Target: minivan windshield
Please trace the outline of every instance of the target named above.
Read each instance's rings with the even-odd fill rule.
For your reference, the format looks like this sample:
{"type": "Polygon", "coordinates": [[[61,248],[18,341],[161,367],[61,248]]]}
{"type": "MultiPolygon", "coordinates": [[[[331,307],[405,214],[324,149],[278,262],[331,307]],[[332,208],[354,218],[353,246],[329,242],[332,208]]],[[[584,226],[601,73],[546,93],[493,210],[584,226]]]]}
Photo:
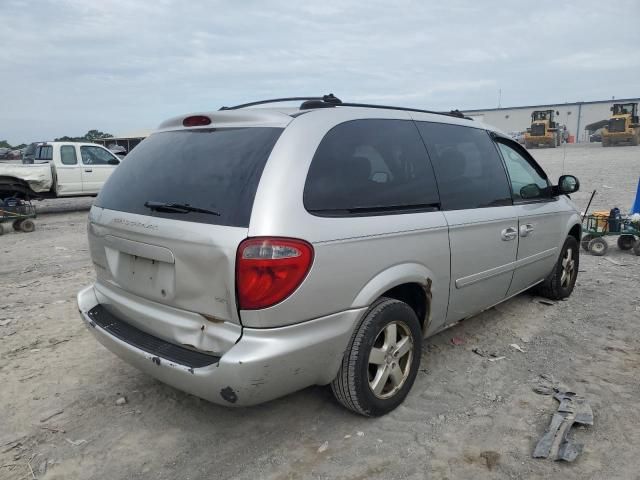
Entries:
{"type": "Polygon", "coordinates": [[[281,128],[253,127],[249,128],[197,129],[155,133],[139,144],[122,162],[103,187],[96,201],[96,206],[116,211],[202,223],[241,227],[248,227],[257,186],[267,159],[281,132],[281,128]],[[163,204],[175,206],[172,208],[149,208],[163,204]],[[218,213],[213,216],[209,211],[218,213]]]}

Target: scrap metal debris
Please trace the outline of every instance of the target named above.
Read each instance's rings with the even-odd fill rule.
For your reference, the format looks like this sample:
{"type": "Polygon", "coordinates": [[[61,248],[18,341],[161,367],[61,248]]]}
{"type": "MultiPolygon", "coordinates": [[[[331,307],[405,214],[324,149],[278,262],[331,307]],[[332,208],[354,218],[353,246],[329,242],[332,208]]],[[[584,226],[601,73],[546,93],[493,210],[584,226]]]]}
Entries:
{"type": "Polygon", "coordinates": [[[558,409],[554,414],[548,427],[536,446],[532,458],[546,458],[550,456],[555,460],[574,461],[583,449],[583,445],[574,442],[568,438],[569,433],[573,424],[593,425],[593,415],[591,407],[584,398],[573,392],[554,389],[553,397],[560,402],[558,409]]]}
{"type": "Polygon", "coordinates": [[[549,306],[552,306],[556,304],[556,302],[552,300],[547,299],[542,297],[534,297],[532,300],[532,302],[534,302],[549,306]]]}

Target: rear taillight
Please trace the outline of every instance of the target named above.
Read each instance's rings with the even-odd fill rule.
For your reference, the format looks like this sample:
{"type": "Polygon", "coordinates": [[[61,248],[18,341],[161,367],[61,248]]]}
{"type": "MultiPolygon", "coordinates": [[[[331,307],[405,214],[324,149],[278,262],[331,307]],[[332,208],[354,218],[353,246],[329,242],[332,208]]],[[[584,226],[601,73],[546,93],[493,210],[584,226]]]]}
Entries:
{"type": "Polygon", "coordinates": [[[236,263],[236,279],[239,309],[249,310],[266,308],[280,302],[292,294],[305,278],[313,261],[313,247],[305,241],[294,239],[271,237],[245,239],[238,248],[236,263]]]}

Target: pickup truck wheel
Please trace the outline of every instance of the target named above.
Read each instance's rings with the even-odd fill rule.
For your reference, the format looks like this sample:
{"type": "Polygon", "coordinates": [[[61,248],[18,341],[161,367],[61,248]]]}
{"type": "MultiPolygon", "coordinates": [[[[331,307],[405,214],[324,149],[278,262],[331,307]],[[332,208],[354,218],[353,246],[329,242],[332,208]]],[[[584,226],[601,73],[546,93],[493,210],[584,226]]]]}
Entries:
{"type": "Polygon", "coordinates": [[[26,220],[23,220],[20,226],[21,231],[28,233],[33,232],[35,229],[35,224],[32,220],[28,219],[24,219],[26,220]]]}
{"type": "Polygon", "coordinates": [[[20,231],[23,220],[15,220],[12,225],[14,230],[16,231],[20,231]]]}
{"type": "Polygon", "coordinates": [[[638,256],[640,256],[640,240],[637,240],[633,247],[633,253],[638,256]]]}
{"type": "Polygon", "coordinates": [[[335,397],[345,407],[364,416],[378,416],[386,414],[402,403],[414,383],[420,363],[422,344],[422,331],[416,314],[410,306],[398,300],[383,297],[373,304],[352,336],[337,377],[333,380],[331,387],[335,397]]]}
{"type": "Polygon", "coordinates": [[[5,232],[4,233],[4,228],[2,224],[0,224],[0,236],[2,236],[5,232]]]}
{"type": "Polygon", "coordinates": [[[554,300],[560,300],[570,296],[574,288],[578,273],[579,265],[579,248],[577,240],[573,236],[569,236],[565,241],[558,259],[551,273],[538,287],[538,291],[541,296],[554,300]]]}

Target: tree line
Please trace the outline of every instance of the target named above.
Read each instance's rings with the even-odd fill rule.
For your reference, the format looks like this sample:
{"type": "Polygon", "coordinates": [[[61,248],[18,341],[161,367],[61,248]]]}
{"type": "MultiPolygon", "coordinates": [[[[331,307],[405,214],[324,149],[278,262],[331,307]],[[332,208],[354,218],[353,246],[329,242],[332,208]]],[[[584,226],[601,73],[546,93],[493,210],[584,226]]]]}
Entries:
{"type": "MultiPolygon", "coordinates": [[[[96,129],[92,129],[82,136],[78,137],[66,136],[59,137],[54,139],[53,141],[87,142],[93,142],[96,140],[108,138],[112,138],[114,136],[112,134],[103,132],[96,129]]],[[[11,145],[5,140],[0,140],[0,148],[20,149],[25,148],[28,144],[11,145]]]]}

